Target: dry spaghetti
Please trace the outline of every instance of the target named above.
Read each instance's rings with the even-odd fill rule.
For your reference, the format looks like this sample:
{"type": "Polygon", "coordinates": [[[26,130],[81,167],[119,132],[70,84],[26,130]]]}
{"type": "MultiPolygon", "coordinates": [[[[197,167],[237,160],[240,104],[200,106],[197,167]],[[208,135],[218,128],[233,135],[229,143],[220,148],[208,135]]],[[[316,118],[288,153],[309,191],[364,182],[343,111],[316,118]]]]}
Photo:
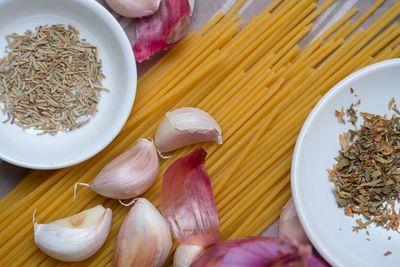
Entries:
{"type": "MultiPolygon", "coordinates": [[[[2,211],[0,215],[0,264],[51,265],[66,265],[48,257],[34,246],[32,239],[31,213],[38,207],[37,221],[44,222],[67,216],[97,204],[112,208],[114,216],[112,228],[105,244],[97,254],[82,264],[94,266],[110,265],[112,254],[118,230],[128,210],[112,200],[105,199],[86,189],[81,189],[79,201],[72,202],[73,184],[77,181],[89,183],[106,163],[133,145],[138,138],[151,136],[165,112],[182,106],[193,106],[207,111],[219,122],[224,134],[224,144],[220,146],[210,143],[203,146],[209,155],[206,161],[206,168],[212,180],[220,222],[221,238],[225,239],[247,235],[258,235],[279,216],[280,209],[290,196],[290,162],[296,138],[303,122],[320,97],[336,83],[357,69],[378,61],[400,56],[399,25],[390,23],[400,12],[400,1],[395,4],[366,29],[357,29],[360,24],[384,2],[379,0],[360,16],[352,22],[351,18],[358,10],[354,8],[302,51],[297,43],[313,28],[312,21],[335,1],[327,0],[319,8],[313,0],[292,1],[288,0],[277,0],[239,29],[242,22],[237,11],[245,1],[241,0],[226,14],[220,13],[198,32],[191,33],[162,59],[139,80],[137,96],[132,115],[119,135],[109,146],[92,159],[73,167],[51,172],[31,172],[0,204],[2,211]],[[40,182],[34,181],[41,176],[46,176],[47,180],[40,182]]],[[[161,178],[144,196],[157,205],[161,184],[161,178]]],[[[172,154],[174,158],[187,154],[194,147],[188,147],[172,154]]],[[[161,174],[165,171],[172,159],[161,161],[161,174]]]]}

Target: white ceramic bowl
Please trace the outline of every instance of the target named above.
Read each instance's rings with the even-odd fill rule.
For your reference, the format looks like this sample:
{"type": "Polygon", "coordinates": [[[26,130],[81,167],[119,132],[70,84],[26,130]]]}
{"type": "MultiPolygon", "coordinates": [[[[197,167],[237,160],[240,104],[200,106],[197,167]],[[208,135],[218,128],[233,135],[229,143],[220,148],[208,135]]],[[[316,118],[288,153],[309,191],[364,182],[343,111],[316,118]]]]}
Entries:
{"type": "MultiPolygon", "coordinates": [[[[109,89],[110,93],[102,92],[97,114],[83,127],[67,133],[59,133],[55,136],[45,135],[39,136],[31,131],[24,131],[20,128],[9,123],[4,124],[0,122],[0,158],[13,164],[25,167],[39,169],[52,169],[69,166],[83,161],[98,153],[114,139],[121,129],[129,116],[135,98],[137,77],[135,58],[129,41],[123,30],[115,19],[107,10],[94,0],[0,0],[0,57],[5,55],[4,49],[7,44],[4,36],[13,32],[23,33],[28,29],[34,30],[39,25],[62,23],[66,25],[70,24],[78,29],[81,38],[85,38],[91,43],[98,47],[100,57],[103,63],[103,72],[107,77],[103,82],[104,87],[109,89]]],[[[6,115],[0,114],[0,121],[6,120],[6,115]]]]}
{"type": "MultiPolygon", "coordinates": [[[[394,59],[371,65],[352,74],[333,87],[319,102],[312,111],[304,124],[297,141],[292,162],[292,191],[295,204],[301,222],[307,235],[315,247],[328,262],[335,266],[367,267],[371,266],[400,266],[400,233],[389,231],[370,225],[368,228],[369,236],[364,229],[357,233],[352,231],[352,227],[356,225],[355,219],[344,215],[343,209],[338,208],[332,190],[334,184],[329,181],[326,169],[331,169],[340,150],[339,135],[351,128],[351,123],[340,124],[334,115],[334,111],[344,107],[345,110],[360,99],[362,103],[355,109],[376,114],[393,114],[393,111],[388,112],[388,104],[393,96],[400,106],[400,59],[394,59]],[[394,252],[389,256],[383,256],[386,251],[394,252]],[[354,94],[350,92],[350,87],[354,88],[354,94]],[[392,240],[387,240],[390,235],[392,240]]],[[[358,119],[360,124],[362,119],[358,119]]]]}

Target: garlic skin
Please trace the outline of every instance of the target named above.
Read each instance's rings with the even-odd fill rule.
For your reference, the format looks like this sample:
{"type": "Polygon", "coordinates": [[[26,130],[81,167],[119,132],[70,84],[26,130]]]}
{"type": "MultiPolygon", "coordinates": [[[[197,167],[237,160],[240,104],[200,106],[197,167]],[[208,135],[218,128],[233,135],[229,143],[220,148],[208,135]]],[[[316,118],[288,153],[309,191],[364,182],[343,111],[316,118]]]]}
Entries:
{"type": "Polygon", "coordinates": [[[126,17],[137,18],[149,16],[155,13],[159,8],[161,0],[104,0],[112,10],[121,15],[126,17]]]}
{"type": "Polygon", "coordinates": [[[207,153],[204,149],[200,147],[187,155],[177,159],[168,167],[163,176],[162,184],[159,201],[159,208],[165,219],[169,223],[173,237],[181,244],[207,246],[219,242],[219,221],[210,179],[204,167],[207,153]]]}
{"type": "Polygon", "coordinates": [[[152,15],[135,20],[136,41],[133,47],[133,51],[135,56],[136,61],[141,62],[148,59],[156,53],[173,46],[185,36],[188,30],[190,21],[190,15],[191,9],[188,0],[164,0],[160,2],[160,6],[157,12],[152,15]]]}
{"type": "Polygon", "coordinates": [[[158,210],[147,200],[143,198],[138,198],[126,217],[119,231],[116,244],[114,251],[113,266],[162,266],[168,256],[170,250],[172,245],[171,236],[169,226],[158,210]]]}
{"type": "Polygon", "coordinates": [[[42,224],[34,223],[34,241],[41,250],[48,255],[54,258],[62,261],[73,262],[85,260],[95,254],[103,245],[107,238],[110,229],[112,218],[112,210],[99,205],[95,207],[84,211],[75,215],[46,224],[42,224]]]}
{"type": "Polygon", "coordinates": [[[165,117],[162,121],[157,130],[155,136],[155,144],[159,152],[169,152],[185,146],[201,142],[212,141],[222,144],[221,128],[211,115],[204,111],[193,107],[183,107],[170,112],[167,112],[165,117]]]}
{"type": "Polygon", "coordinates": [[[153,142],[145,139],[139,139],[136,145],[129,150],[121,154],[105,166],[96,177],[93,181],[90,187],[97,193],[108,198],[119,199],[129,199],[137,196],[148,190],[154,183],[158,177],[159,173],[159,162],[157,150],[153,142]]]}
{"type": "Polygon", "coordinates": [[[194,245],[190,245],[180,244],[176,249],[174,254],[173,263],[173,267],[189,267],[204,250],[203,246],[194,245]]]}
{"type": "Polygon", "coordinates": [[[307,237],[299,220],[295,207],[294,202],[291,197],[282,209],[279,222],[279,237],[281,238],[288,237],[296,241],[300,244],[308,244],[310,243],[307,237]]]}

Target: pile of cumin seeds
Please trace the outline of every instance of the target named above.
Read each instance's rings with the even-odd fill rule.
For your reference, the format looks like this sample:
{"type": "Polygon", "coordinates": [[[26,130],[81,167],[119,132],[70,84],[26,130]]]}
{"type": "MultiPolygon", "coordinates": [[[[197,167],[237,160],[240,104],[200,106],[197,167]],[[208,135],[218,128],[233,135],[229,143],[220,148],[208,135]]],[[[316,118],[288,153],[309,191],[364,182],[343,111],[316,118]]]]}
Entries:
{"type": "Polygon", "coordinates": [[[74,27],[61,24],[38,26],[34,31],[28,30],[23,34],[13,34],[6,36],[7,43],[6,56],[0,59],[0,100],[3,104],[2,111],[8,116],[4,123],[9,122],[22,128],[39,130],[39,134],[45,134],[56,135],[59,131],[68,132],[85,125],[96,113],[101,91],[109,91],[102,86],[102,81],[105,77],[102,71],[102,62],[99,57],[97,47],[79,38],[79,32],[74,27]]]}

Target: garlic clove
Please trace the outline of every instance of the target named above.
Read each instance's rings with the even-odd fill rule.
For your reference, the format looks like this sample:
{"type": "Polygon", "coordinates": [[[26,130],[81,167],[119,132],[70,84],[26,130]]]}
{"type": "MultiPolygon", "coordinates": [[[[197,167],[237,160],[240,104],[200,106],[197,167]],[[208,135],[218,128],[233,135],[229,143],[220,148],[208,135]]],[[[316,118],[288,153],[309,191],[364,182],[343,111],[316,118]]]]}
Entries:
{"type": "Polygon", "coordinates": [[[154,183],[158,177],[159,173],[159,162],[157,150],[153,142],[145,139],[139,139],[136,145],[129,150],[118,156],[103,168],[93,181],[90,187],[97,193],[108,198],[119,199],[129,199],[137,196],[147,191],[154,183]]]}
{"type": "Polygon", "coordinates": [[[211,115],[204,111],[196,108],[188,107],[184,107],[167,113],[157,130],[155,136],[155,143],[159,152],[169,152],[185,146],[201,142],[210,141],[214,141],[221,145],[222,143],[221,128],[211,115]]]}
{"type": "Polygon", "coordinates": [[[171,236],[169,226],[157,209],[147,200],[143,198],[138,198],[126,217],[119,231],[114,252],[113,266],[162,266],[168,255],[172,245],[171,236]]]}
{"type": "Polygon", "coordinates": [[[173,262],[173,266],[176,267],[188,267],[192,264],[191,263],[195,261],[199,255],[203,252],[205,248],[202,246],[194,245],[190,245],[180,244],[176,249],[174,255],[173,262]]]}
{"type": "Polygon", "coordinates": [[[307,237],[299,220],[295,207],[294,202],[291,197],[282,209],[279,222],[279,238],[289,237],[294,240],[301,244],[309,244],[308,236],[307,237]]]}
{"type": "Polygon", "coordinates": [[[155,13],[159,8],[161,0],[105,0],[108,5],[112,10],[121,15],[126,17],[137,18],[149,16],[155,13]]]}
{"type": "Polygon", "coordinates": [[[54,258],[62,261],[73,262],[85,260],[95,254],[103,245],[106,240],[110,229],[112,217],[112,213],[111,209],[105,209],[103,206],[99,205],[95,207],[84,211],[75,215],[46,224],[42,224],[34,223],[34,241],[40,249],[48,255],[54,258]]]}

